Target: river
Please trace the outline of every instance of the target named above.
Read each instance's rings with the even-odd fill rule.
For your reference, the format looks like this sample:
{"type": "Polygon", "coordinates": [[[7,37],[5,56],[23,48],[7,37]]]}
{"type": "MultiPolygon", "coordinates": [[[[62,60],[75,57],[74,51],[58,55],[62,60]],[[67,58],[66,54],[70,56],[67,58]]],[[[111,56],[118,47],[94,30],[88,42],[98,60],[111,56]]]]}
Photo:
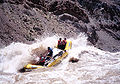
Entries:
{"type": "Polygon", "coordinates": [[[68,39],[72,41],[72,49],[68,51],[69,55],[59,64],[53,67],[49,68],[41,69],[37,69],[30,72],[21,73],[17,71],[32,60],[30,59],[34,59],[36,57],[33,55],[33,51],[35,51],[38,47],[42,52],[43,48],[46,49],[47,49],[48,46],[52,47],[53,49],[57,42],[57,41],[59,38],[59,36],[55,35],[55,36],[43,38],[40,40],[41,39],[36,39],[36,42],[32,44],[16,43],[12,43],[4,48],[0,49],[0,84],[120,84],[120,52],[112,53],[107,51],[103,51],[91,45],[87,42],[87,38],[82,32],[80,35],[75,38],[70,38],[68,39]],[[69,62],[69,60],[72,56],[73,57],[80,59],[79,60],[77,63],[73,63],[69,62]]]}

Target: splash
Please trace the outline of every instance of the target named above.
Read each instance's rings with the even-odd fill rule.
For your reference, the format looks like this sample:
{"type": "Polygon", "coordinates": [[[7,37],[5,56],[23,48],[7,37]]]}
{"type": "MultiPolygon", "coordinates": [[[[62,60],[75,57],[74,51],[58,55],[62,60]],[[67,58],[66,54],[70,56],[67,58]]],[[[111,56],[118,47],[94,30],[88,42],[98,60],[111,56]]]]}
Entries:
{"type": "Polygon", "coordinates": [[[20,66],[21,68],[21,64],[22,65],[31,58],[30,53],[30,46],[25,44],[19,43],[12,43],[12,44],[8,46],[3,49],[0,50],[0,71],[7,72],[11,72],[9,73],[14,72],[18,72],[16,71],[20,66]]]}
{"type": "MultiPolygon", "coordinates": [[[[31,80],[31,83],[44,83],[55,84],[53,83],[72,84],[73,82],[76,84],[90,84],[88,83],[102,84],[109,83],[114,84],[118,84],[120,81],[120,57],[120,52],[112,53],[107,51],[103,51],[91,45],[88,45],[87,39],[85,35],[82,33],[75,38],[67,38],[72,41],[72,49],[71,49],[67,52],[69,53],[68,57],[63,60],[60,64],[51,68],[45,69],[39,69],[29,73],[22,74],[20,73],[16,75],[12,75],[10,79],[2,79],[3,81],[5,80],[12,83],[30,83],[31,80]],[[73,63],[69,62],[69,59],[72,57],[74,57],[78,59],[80,60],[76,63],[73,63]]],[[[33,60],[35,56],[33,55],[39,55],[38,51],[42,52],[44,50],[49,46],[53,48],[56,44],[58,39],[59,39],[59,36],[55,35],[55,36],[44,38],[40,39],[42,40],[37,39],[36,43],[31,44],[31,45],[20,43],[13,43],[10,45],[2,49],[0,49],[0,71],[5,72],[13,73],[17,73],[17,70],[21,67],[22,67],[29,62],[32,58],[33,60]],[[33,54],[36,53],[38,54],[33,54]]],[[[9,75],[5,78],[9,78],[11,76],[9,75]]],[[[4,77],[7,75],[1,75],[4,77]]]]}
{"type": "Polygon", "coordinates": [[[8,46],[2,49],[0,49],[0,71],[12,73],[16,73],[18,69],[19,69],[25,65],[26,64],[30,62],[31,60],[37,58],[35,57],[41,53],[39,52],[43,52],[49,45],[52,49],[53,48],[56,46],[57,40],[60,38],[57,36],[51,36],[53,37],[42,38],[42,40],[36,39],[36,43],[31,44],[31,45],[20,43],[12,43],[8,46]]]}

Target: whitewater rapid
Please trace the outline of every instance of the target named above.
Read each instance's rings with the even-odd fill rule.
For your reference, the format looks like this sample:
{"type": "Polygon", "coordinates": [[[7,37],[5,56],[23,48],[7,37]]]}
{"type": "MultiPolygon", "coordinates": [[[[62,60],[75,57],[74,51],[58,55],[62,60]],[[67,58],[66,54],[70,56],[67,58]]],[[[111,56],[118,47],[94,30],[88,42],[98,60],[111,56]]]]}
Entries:
{"type": "Polygon", "coordinates": [[[39,39],[37,39],[35,43],[28,45],[29,44],[17,43],[13,43],[8,46],[4,48],[0,49],[0,84],[119,84],[120,82],[120,52],[112,53],[107,51],[103,51],[94,47],[87,42],[87,37],[83,34],[81,33],[80,35],[75,38],[70,38],[68,39],[72,41],[72,49],[68,51],[69,54],[67,58],[66,58],[59,64],[53,67],[44,69],[40,69],[34,70],[31,72],[21,73],[17,71],[24,66],[26,64],[30,62],[30,60],[35,58],[35,56],[33,54],[33,50],[41,49],[41,50],[45,49],[49,46],[53,48],[56,44],[58,39],[59,39],[59,36],[55,35],[55,36],[39,39]],[[69,60],[72,56],[73,57],[80,59],[79,60],[77,63],[73,63],[69,62],[69,60]]]}

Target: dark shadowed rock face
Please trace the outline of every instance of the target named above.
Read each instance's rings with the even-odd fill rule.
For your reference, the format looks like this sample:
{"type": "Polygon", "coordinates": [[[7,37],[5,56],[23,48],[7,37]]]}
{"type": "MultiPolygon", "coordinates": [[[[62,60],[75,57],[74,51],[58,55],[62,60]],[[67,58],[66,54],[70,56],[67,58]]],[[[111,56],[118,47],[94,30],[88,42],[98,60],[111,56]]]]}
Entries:
{"type": "MultiPolygon", "coordinates": [[[[116,51],[116,49],[113,47],[111,46],[116,46],[118,50],[120,50],[119,47],[117,47],[118,46],[120,46],[119,43],[120,43],[119,39],[120,41],[120,7],[119,3],[120,3],[118,0],[111,0],[113,1],[109,0],[78,0],[79,4],[86,10],[87,10],[88,14],[93,18],[94,18],[96,22],[93,22],[98,25],[93,29],[93,27],[90,28],[90,29],[94,31],[94,33],[91,33],[88,31],[89,34],[88,35],[89,38],[87,39],[90,41],[94,44],[94,43],[97,44],[93,41],[97,41],[92,39],[94,38],[93,37],[97,39],[96,37],[100,37],[98,38],[97,47],[99,44],[99,48],[104,49],[102,50],[116,51]],[[107,34],[107,37],[103,37],[103,36],[107,34]],[[104,43],[102,43],[102,46],[101,44],[101,40],[102,42],[104,41],[104,43]],[[105,47],[108,46],[109,46],[109,48],[105,47]],[[108,42],[111,41],[111,43],[108,42]],[[93,36],[94,35],[96,36],[93,36]]],[[[89,31],[89,27],[88,29],[89,31]]]]}
{"type": "Polygon", "coordinates": [[[40,9],[52,12],[56,15],[60,15],[66,13],[67,13],[79,19],[80,20],[81,20],[86,23],[90,22],[89,21],[89,19],[87,15],[84,11],[79,5],[79,4],[74,1],[76,0],[70,0],[72,1],[68,0],[28,0],[28,2],[27,2],[30,6],[39,8],[40,9]]]}
{"type": "Polygon", "coordinates": [[[47,32],[50,35],[58,34],[69,38],[70,37],[75,37],[81,32],[85,32],[88,37],[88,41],[97,47],[104,50],[115,52],[120,50],[119,45],[120,47],[120,1],[118,0],[0,0],[0,46],[7,45],[8,45],[12,42],[18,42],[16,41],[28,43],[33,42],[35,38],[46,35],[47,32]],[[67,29],[68,31],[65,30],[67,29]]]}
{"type": "Polygon", "coordinates": [[[59,1],[57,0],[53,2],[49,5],[48,4],[48,9],[49,11],[55,13],[53,14],[60,15],[66,13],[67,13],[79,19],[80,20],[81,20],[86,23],[90,22],[89,21],[89,19],[87,15],[84,11],[78,4],[71,1],[65,0],[61,0],[59,1]]]}
{"type": "Polygon", "coordinates": [[[0,3],[4,3],[4,0],[0,0],[0,3]]]}

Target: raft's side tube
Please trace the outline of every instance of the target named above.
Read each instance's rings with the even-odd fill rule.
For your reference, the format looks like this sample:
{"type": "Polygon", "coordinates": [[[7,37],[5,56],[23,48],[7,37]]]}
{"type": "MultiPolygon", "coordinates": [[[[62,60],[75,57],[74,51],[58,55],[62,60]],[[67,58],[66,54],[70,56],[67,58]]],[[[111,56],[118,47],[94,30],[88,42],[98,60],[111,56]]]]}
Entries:
{"type": "Polygon", "coordinates": [[[58,63],[60,63],[62,59],[66,57],[68,54],[68,52],[64,52],[66,53],[63,53],[63,55],[59,57],[47,66],[47,67],[51,67],[57,64],[58,63]]]}
{"type": "Polygon", "coordinates": [[[72,48],[72,41],[67,40],[67,42],[66,46],[64,50],[68,50],[72,48]]]}
{"type": "MultiPolygon", "coordinates": [[[[64,50],[68,50],[72,48],[72,41],[66,40],[67,43],[64,50]]],[[[58,48],[58,45],[56,45],[55,48],[58,48]]]]}
{"type": "Polygon", "coordinates": [[[24,66],[24,68],[29,69],[33,69],[42,68],[46,68],[40,65],[36,65],[28,64],[24,66]]]}

